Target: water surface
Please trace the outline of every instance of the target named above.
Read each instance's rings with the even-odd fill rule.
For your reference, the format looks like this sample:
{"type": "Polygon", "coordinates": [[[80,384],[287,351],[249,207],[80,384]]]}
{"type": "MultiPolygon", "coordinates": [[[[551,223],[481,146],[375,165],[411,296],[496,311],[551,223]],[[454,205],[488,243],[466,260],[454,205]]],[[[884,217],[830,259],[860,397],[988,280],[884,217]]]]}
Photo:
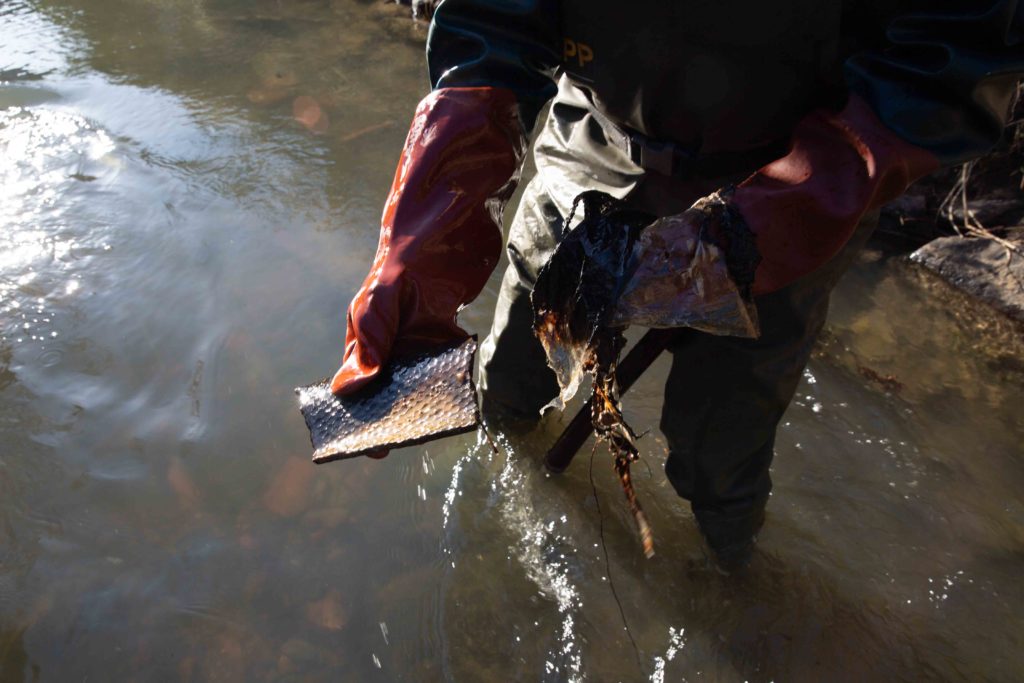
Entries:
{"type": "MultiPolygon", "coordinates": [[[[827,333],[780,431],[768,522],[750,575],[727,580],[706,568],[691,515],[661,475],[665,444],[656,430],[645,438],[645,462],[633,470],[655,532],[657,556],[644,561],[606,453],[585,451],[565,476],[547,476],[537,459],[564,424],[551,418],[526,434],[500,434],[496,454],[473,434],[398,452],[383,461],[360,460],[314,467],[291,387],[328,374],[340,358],[345,308],[375,250],[377,221],[412,110],[427,88],[422,57],[423,29],[392,6],[351,0],[278,2],[229,0],[13,0],[0,6],[0,446],[0,680],[306,681],[1019,680],[1023,672],[1024,480],[1021,356],[1009,353],[1020,334],[942,300],[954,295],[872,251],[838,289],[827,333]]],[[[664,360],[628,395],[625,409],[640,430],[657,426],[664,360]]],[[[473,332],[486,333],[501,271],[461,319],[473,332]]]]}

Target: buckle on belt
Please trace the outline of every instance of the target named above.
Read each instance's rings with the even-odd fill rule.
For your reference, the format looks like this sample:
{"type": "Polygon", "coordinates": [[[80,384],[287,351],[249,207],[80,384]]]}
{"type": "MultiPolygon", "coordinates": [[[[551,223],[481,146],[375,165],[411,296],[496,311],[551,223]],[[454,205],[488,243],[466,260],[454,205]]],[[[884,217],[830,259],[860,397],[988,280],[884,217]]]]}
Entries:
{"type": "Polygon", "coordinates": [[[676,146],[669,142],[658,142],[642,136],[630,133],[628,137],[629,145],[629,153],[632,161],[645,170],[651,170],[666,175],[672,175],[675,167],[676,146]]]}

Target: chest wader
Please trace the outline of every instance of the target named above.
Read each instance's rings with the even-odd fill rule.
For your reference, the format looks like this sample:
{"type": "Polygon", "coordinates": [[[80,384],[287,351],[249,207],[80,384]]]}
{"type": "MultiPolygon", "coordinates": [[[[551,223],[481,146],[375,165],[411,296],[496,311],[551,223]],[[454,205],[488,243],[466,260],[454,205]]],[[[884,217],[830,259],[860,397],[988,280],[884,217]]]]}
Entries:
{"type": "MultiPolygon", "coordinates": [[[[755,299],[763,334],[755,340],[716,336],[684,329],[670,349],[673,359],[666,381],[661,426],[670,448],[665,472],[679,495],[689,501],[702,533],[720,560],[749,554],[751,541],[763,523],[765,505],[772,485],[769,474],[777,426],[791,400],[827,314],[830,292],[876,225],[877,213],[863,219],[854,237],[836,259],[780,291],[755,299]]],[[[587,189],[600,189],[652,214],[667,215],[680,212],[698,198],[757,169],[758,159],[738,165],[734,173],[708,178],[682,179],[641,167],[636,160],[639,155],[627,145],[602,144],[599,160],[580,158],[577,150],[588,150],[611,138],[615,131],[605,132],[580,91],[564,80],[535,146],[536,175],[529,183],[513,219],[507,245],[509,265],[504,274],[491,332],[481,346],[480,383],[485,411],[535,414],[559,392],[557,382],[531,329],[533,315],[529,298],[539,270],[558,244],[574,196],[587,189]]]]}
{"type": "MultiPolygon", "coordinates": [[[[860,220],[934,166],[952,166],[984,154],[996,144],[1008,121],[1008,107],[1024,69],[1024,16],[1020,0],[865,0],[714,3],[640,0],[630,4],[584,0],[446,0],[436,8],[427,43],[428,68],[433,89],[484,88],[513,94],[524,134],[532,131],[537,111],[556,96],[534,153],[539,174],[526,191],[507,244],[511,264],[505,276],[492,334],[482,349],[484,402],[531,410],[547,403],[557,389],[531,332],[529,294],[541,265],[559,239],[572,199],[585,190],[601,190],[653,215],[674,215],[728,183],[740,183],[731,201],[758,239],[762,258],[753,289],[772,293],[757,300],[764,336],[754,342],[685,333],[677,342],[665,397],[663,428],[671,446],[667,474],[680,494],[690,500],[701,528],[719,559],[733,547],[747,547],[760,525],[770,486],[768,474],[776,426],[790,400],[826,313],[829,292],[871,230],[873,219],[860,220]],[[786,156],[775,147],[784,139],[786,156]]],[[[478,185],[476,174],[465,174],[466,188],[478,185]]]]}

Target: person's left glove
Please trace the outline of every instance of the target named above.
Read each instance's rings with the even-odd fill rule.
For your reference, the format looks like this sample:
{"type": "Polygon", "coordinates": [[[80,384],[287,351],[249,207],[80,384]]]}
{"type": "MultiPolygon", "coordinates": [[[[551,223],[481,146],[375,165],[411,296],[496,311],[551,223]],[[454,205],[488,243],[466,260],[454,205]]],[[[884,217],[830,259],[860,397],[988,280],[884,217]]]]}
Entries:
{"type": "Polygon", "coordinates": [[[759,170],[739,185],[728,201],[755,237],[760,260],[752,287],[754,296],[777,291],[820,267],[836,256],[850,239],[863,215],[902,195],[911,182],[940,167],[940,160],[931,152],[906,142],[885,126],[866,101],[854,93],[840,113],[820,108],[803,118],[793,132],[789,153],[759,170]]]}
{"type": "Polygon", "coordinates": [[[394,353],[403,354],[468,337],[456,322],[456,312],[478,295],[499,260],[502,241],[500,225],[502,208],[515,186],[526,141],[513,92],[499,87],[440,88],[423,99],[416,111],[383,213],[378,249],[370,271],[348,308],[343,364],[332,379],[331,388],[337,394],[351,393],[374,378],[394,353]]]}
{"type": "Polygon", "coordinates": [[[848,243],[864,214],[901,195],[910,183],[939,166],[939,160],[929,152],[903,141],[883,125],[866,102],[854,94],[841,112],[817,110],[805,117],[794,130],[788,154],[760,169],[735,188],[726,188],[700,200],[684,213],[658,220],[646,229],[633,250],[634,273],[622,297],[616,320],[657,327],[683,325],[720,333],[739,323],[738,329],[749,329],[731,291],[737,288],[743,299],[775,292],[824,265],[848,243]]]}

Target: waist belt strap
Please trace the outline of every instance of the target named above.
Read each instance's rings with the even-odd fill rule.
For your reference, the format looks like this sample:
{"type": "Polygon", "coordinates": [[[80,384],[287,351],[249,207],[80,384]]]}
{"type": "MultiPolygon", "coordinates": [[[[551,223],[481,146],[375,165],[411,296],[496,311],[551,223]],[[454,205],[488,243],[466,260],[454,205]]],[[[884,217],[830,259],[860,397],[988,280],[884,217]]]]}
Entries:
{"type": "Polygon", "coordinates": [[[609,143],[625,152],[635,164],[646,170],[669,176],[685,178],[720,178],[744,172],[752,172],[781,157],[787,152],[787,141],[780,141],[742,151],[703,155],[672,142],[655,140],[643,134],[618,124],[591,106],[590,112],[604,132],[609,143]]]}

